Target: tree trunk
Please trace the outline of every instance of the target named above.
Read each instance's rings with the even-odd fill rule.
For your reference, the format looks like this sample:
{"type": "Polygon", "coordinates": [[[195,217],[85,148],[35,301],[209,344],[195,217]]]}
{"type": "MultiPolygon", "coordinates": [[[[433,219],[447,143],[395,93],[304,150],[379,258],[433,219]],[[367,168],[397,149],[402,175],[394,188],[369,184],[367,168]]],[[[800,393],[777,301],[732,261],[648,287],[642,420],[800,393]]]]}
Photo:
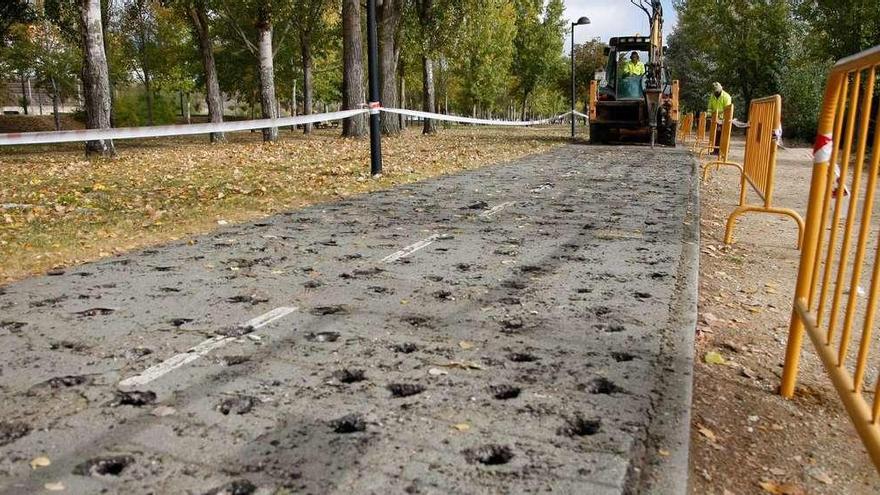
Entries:
{"type": "MultiPolygon", "coordinates": [[[[406,108],[406,95],[404,71],[404,63],[399,61],[399,65],[398,76],[399,86],[398,99],[400,108],[406,108]]],[[[402,114],[399,114],[399,120],[400,130],[406,130],[406,116],[402,114]]]]}
{"type": "MultiPolygon", "coordinates": [[[[268,7],[262,6],[260,14],[260,21],[258,26],[259,36],[259,59],[260,91],[262,118],[277,118],[276,113],[273,58],[272,41],[272,34],[273,30],[268,7]]],[[[270,127],[262,130],[264,142],[273,142],[278,140],[278,127],[270,127]]]]}
{"type": "MultiPolygon", "coordinates": [[[[433,61],[427,57],[423,57],[423,103],[422,107],[424,112],[434,112],[435,102],[435,91],[433,73],[433,61]]],[[[436,133],[436,125],[434,119],[424,119],[423,134],[432,134],[436,133]]]]}
{"type": "MultiPolygon", "coordinates": [[[[361,30],[360,0],[343,0],[342,7],[343,37],[343,109],[350,110],[362,108],[365,102],[364,95],[364,78],[361,30]]],[[[342,135],[348,137],[363,137],[366,133],[366,116],[362,114],[343,120],[342,135]]]]}
{"type": "MultiPolygon", "coordinates": [[[[83,83],[84,104],[88,129],[103,129],[110,128],[111,100],[108,69],[104,43],[101,16],[100,0],[78,0],[80,28],[83,51],[83,65],[81,74],[83,83]]],[[[115,150],[112,140],[100,140],[86,142],[86,153],[100,152],[104,155],[115,155],[115,150]]]]}
{"type": "MultiPolygon", "coordinates": [[[[311,115],[313,110],[313,63],[311,49],[311,41],[308,36],[301,36],[301,42],[302,64],[304,81],[303,86],[303,115],[311,115]]],[[[304,134],[310,134],[312,129],[312,124],[304,124],[303,127],[304,134]]]]}
{"type": "Polygon", "coordinates": [[[60,100],[58,87],[57,82],[53,76],[50,80],[52,88],[52,93],[53,113],[55,129],[56,131],[60,131],[62,127],[61,123],[61,119],[59,111],[59,100],[60,100]]]}
{"type": "Polygon", "coordinates": [[[24,115],[29,115],[29,102],[26,83],[26,78],[23,74],[20,78],[21,86],[22,97],[20,102],[23,109],[24,115]]]}
{"type": "Polygon", "coordinates": [[[152,78],[149,71],[145,65],[144,70],[144,84],[146,96],[147,116],[147,125],[150,126],[154,125],[154,111],[153,113],[154,101],[152,87],[152,78]]]}
{"type": "MultiPolygon", "coordinates": [[[[204,3],[200,0],[189,7],[189,16],[194,29],[198,37],[199,47],[205,79],[206,93],[206,101],[210,122],[220,124],[223,120],[223,104],[222,97],[220,92],[213,51],[213,44],[209,29],[208,20],[204,3]]],[[[210,133],[210,142],[225,142],[225,135],[221,132],[210,133]]]]}
{"type": "Polygon", "coordinates": [[[190,100],[190,93],[185,91],[184,96],[184,118],[186,123],[189,124],[191,123],[190,100]]]}
{"type": "Polygon", "coordinates": [[[524,93],[523,98],[522,111],[520,119],[521,121],[525,121],[526,119],[526,113],[528,97],[528,93],[524,93]]]}
{"type": "MultiPolygon", "coordinates": [[[[381,105],[387,107],[394,107],[398,105],[397,84],[396,78],[399,52],[396,48],[396,35],[400,24],[401,10],[401,0],[384,0],[378,9],[378,30],[380,77],[380,85],[381,105]]],[[[395,115],[384,112],[381,116],[381,128],[382,134],[396,134],[400,132],[399,122],[395,115]]]]}

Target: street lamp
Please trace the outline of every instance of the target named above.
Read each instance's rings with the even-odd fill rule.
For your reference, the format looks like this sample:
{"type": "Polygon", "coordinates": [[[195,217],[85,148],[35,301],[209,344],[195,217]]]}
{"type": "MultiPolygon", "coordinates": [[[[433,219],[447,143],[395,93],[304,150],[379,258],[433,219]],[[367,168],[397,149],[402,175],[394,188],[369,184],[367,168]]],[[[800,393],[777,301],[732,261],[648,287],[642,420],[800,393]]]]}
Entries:
{"type": "Polygon", "coordinates": [[[575,56],[574,49],[575,45],[574,34],[574,28],[578,25],[587,25],[591,23],[588,17],[580,17],[577,21],[572,23],[571,32],[571,51],[570,55],[571,59],[571,139],[575,137],[575,101],[576,96],[575,79],[575,56]]]}

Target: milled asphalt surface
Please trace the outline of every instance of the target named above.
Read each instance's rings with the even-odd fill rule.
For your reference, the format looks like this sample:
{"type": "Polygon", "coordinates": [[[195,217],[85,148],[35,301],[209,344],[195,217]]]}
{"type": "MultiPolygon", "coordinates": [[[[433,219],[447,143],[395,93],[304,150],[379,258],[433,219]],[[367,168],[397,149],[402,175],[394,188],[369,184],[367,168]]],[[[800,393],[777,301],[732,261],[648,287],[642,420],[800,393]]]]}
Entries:
{"type": "Polygon", "coordinates": [[[521,493],[683,493],[685,488],[697,263],[697,201],[693,160],[682,150],[572,145],[512,162],[282,214],[253,223],[225,227],[211,234],[76,267],[0,287],[0,493],[39,493],[59,482],[67,493],[521,493]],[[119,383],[208,340],[231,336],[216,348],[144,385],[120,388],[119,383]],[[281,306],[297,310],[251,332],[237,326],[281,306]],[[431,244],[396,261],[382,260],[398,250],[430,237],[431,244]],[[32,469],[30,461],[46,455],[52,465],[32,469]]]}

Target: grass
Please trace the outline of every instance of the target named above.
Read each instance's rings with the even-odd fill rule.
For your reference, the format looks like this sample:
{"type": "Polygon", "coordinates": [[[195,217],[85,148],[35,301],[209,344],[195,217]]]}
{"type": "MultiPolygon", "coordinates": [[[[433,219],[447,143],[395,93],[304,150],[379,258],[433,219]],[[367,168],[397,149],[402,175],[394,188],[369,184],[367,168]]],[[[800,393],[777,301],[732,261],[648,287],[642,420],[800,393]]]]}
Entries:
{"type": "Polygon", "coordinates": [[[117,158],[86,160],[80,144],[0,149],[0,283],[9,282],[59,267],[68,266],[213,230],[222,224],[241,222],[308,205],[492,164],[547,150],[566,142],[564,128],[520,129],[459,127],[441,130],[437,136],[423,136],[411,128],[399,137],[382,138],[384,173],[379,179],[369,177],[369,146],[367,140],[342,139],[335,130],[316,131],[310,136],[283,130],[279,143],[262,144],[258,133],[233,133],[226,144],[209,145],[205,136],[117,142],[117,158]]]}

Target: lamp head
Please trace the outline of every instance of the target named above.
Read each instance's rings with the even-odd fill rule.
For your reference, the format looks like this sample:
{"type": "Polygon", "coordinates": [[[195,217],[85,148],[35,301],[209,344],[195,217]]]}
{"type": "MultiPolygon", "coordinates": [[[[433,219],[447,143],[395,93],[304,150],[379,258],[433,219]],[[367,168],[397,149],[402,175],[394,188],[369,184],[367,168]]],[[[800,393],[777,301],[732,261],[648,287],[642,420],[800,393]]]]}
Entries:
{"type": "Polygon", "coordinates": [[[585,25],[590,24],[590,19],[587,17],[581,17],[574,23],[572,24],[577,25],[585,25]]]}

